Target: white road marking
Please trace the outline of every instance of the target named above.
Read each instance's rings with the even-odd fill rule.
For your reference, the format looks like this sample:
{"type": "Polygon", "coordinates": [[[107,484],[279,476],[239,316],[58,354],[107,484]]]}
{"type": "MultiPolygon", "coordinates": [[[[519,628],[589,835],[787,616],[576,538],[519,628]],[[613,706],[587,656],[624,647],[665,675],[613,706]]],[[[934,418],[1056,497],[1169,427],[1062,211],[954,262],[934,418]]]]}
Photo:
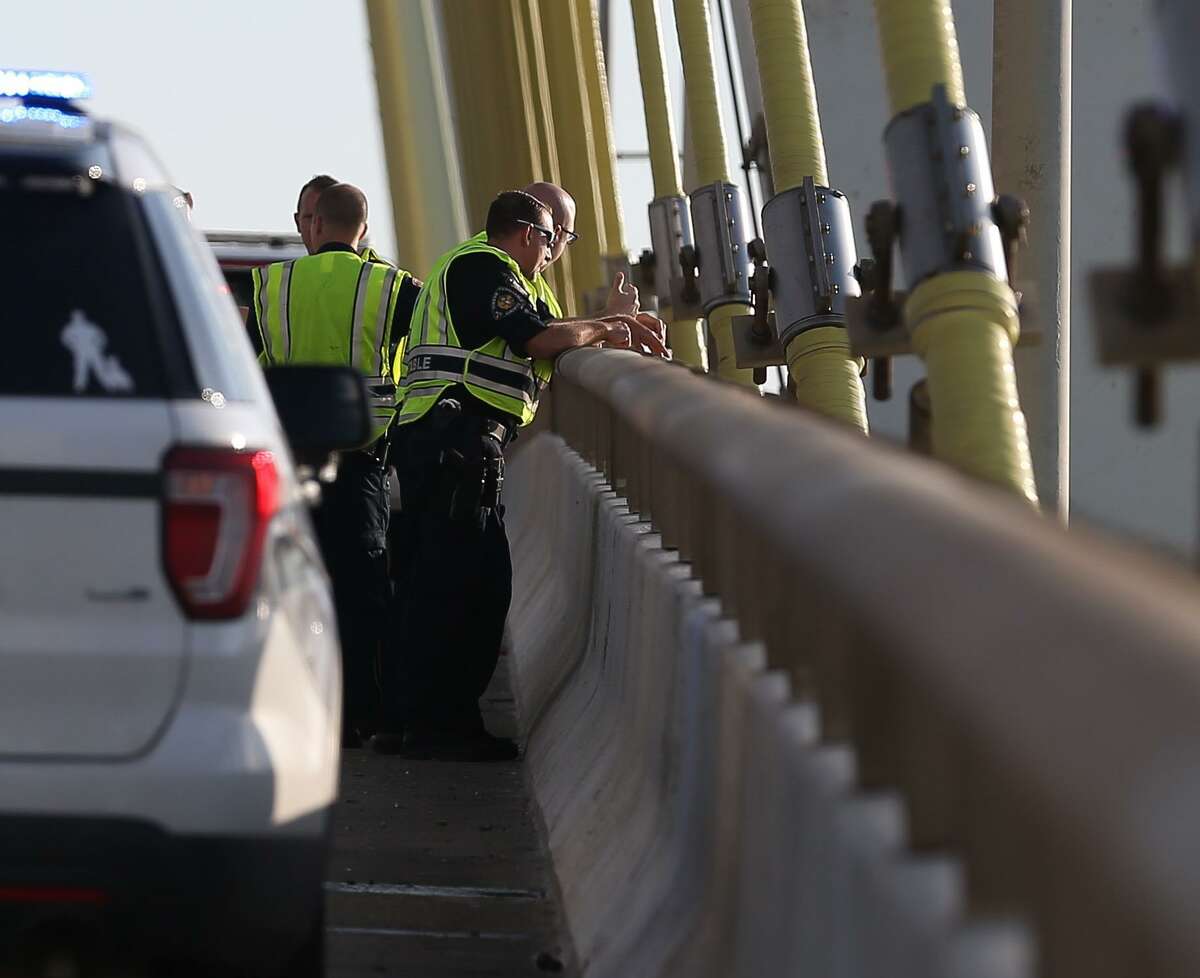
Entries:
{"type": "Polygon", "coordinates": [[[458,886],[432,886],[415,884],[361,883],[326,882],[324,886],[326,892],[355,894],[480,899],[541,900],[545,895],[542,891],[524,889],[458,886]]]}
{"type": "Polygon", "coordinates": [[[329,934],[356,936],[417,937],[440,939],[516,941],[532,940],[533,935],[522,933],[498,933],[488,932],[442,931],[412,929],[357,927],[340,927],[334,926],[326,929],[329,934]]]}

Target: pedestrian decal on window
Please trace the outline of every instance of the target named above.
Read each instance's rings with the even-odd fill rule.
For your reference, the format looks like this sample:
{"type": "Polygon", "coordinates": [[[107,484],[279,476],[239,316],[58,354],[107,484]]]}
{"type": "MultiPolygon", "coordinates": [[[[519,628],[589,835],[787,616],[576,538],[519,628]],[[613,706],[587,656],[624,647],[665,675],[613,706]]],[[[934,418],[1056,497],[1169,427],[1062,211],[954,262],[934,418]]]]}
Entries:
{"type": "Polygon", "coordinates": [[[89,375],[93,375],[102,388],[108,392],[132,391],[134,387],[133,380],[121,365],[117,356],[104,354],[109,339],[103,329],[92,321],[80,310],[75,309],[60,336],[60,340],[73,356],[74,360],[73,390],[77,393],[84,393],[89,385],[89,375]]]}

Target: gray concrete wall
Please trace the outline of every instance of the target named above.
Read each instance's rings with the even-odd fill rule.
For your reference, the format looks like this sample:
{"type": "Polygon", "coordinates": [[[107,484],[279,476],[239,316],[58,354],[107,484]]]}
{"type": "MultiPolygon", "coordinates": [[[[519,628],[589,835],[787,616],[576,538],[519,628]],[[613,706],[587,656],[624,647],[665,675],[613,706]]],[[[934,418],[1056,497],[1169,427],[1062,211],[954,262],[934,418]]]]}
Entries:
{"type": "Polygon", "coordinates": [[[557,436],[543,433],[530,443],[510,467],[507,522],[513,545],[514,595],[508,622],[508,663],[526,749],[525,764],[542,819],[581,972],[591,978],[750,978],[803,974],[855,978],[980,978],[1034,978],[1032,932],[967,914],[966,873],[956,857],[908,850],[905,807],[895,792],[855,790],[858,761],[851,745],[823,742],[816,702],[794,699],[785,673],[767,670],[764,646],[740,640],[739,629],[703,591],[686,563],[557,436]]]}

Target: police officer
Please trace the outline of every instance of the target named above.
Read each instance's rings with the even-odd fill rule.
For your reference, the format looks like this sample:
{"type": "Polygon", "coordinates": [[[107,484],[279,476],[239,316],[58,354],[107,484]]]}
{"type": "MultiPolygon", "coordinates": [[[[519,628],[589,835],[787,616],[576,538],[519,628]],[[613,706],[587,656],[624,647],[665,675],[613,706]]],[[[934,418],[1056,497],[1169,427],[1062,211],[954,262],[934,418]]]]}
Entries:
{"type": "MultiPolygon", "coordinates": [[[[538,181],[524,187],[524,192],[543,203],[550,212],[556,237],[543,266],[530,280],[535,288],[537,309],[548,320],[564,320],[563,310],[543,272],[550,265],[559,260],[568,246],[578,238],[575,228],[577,205],[571,194],[554,183],[538,181]]],[[[401,749],[403,723],[396,711],[400,698],[398,691],[397,662],[395,656],[386,656],[380,665],[385,708],[380,731],[372,741],[372,747],[382,753],[394,753],[401,749]]],[[[405,542],[405,520],[396,518],[389,528],[390,572],[399,597],[395,605],[399,613],[403,603],[405,562],[399,555],[410,549],[405,542]]],[[[624,275],[617,275],[607,302],[599,317],[636,315],[639,309],[637,288],[625,284],[624,275]]],[[[471,240],[481,243],[487,243],[488,235],[485,229],[471,240]]]]}
{"type": "MultiPolygon", "coordinates": [[[[293,216],[294,223],[309,254],[313,254],[315,250],[312,235],[312,224],[317,203],[322,192],[338,183],[335,178],[327,174],[317,174],[302,186],[298,198],[296,211],[293,216]]],[[[360,245],[357,250],[359,254],[364,260],[391,264],[369,245],[360,245]]]]}
{"type": "Polygon", "coordinates": [[[391,638],[400,652],[401,673],[398,693],[406,730],[399,751],[409,757],[475,761],[515,759],[516,744],[485,732],[478,704],[495,668],[511,594],[511,564],[500,502],[505,446],[535,414],[539,394],[551,377],[554,357],[565,350],[600,343],[666,355],[661,321],[645,314],[604,320],[554,321],[531,280],[546,266],[556,241],[553,218],[544,204],[520,190],[499,194],[489,209],[485,239],[472,238],[440,258],[418,297],[407,347],[396,371],[401,389],[393,456],[398,468],[403,531],[399,632],[391,638]]]}
{"type": "Polygon", "coordinates": [[[360,189],[346,184],[335,184],[320,191],[307,232],[313,255],[270,265],[253,271],[254,297],[250,315],[259,327],[263,348],[261,359],[267,364],[306,363],[347,365],[358,368],[368,379],[374,423],[371,442],[361,450],[340,453],[337,480],[324,489],[322,503],[313,515],[317,534],[333,584],[343,656],[345,686],[343,735],[346,746],[353,746],[370,727],[374,710],[373,667],[390,598],[384,547],[389,515],[389,490],[385,473],[386,435],[395,413],[389,356],[395,334],[405,331],[420,287],[408,273],[388,265],[364,261],[356,251],[367,226],[367,202],[360,189]]]}
{"type": "Polygon", "coordinates": [[[311,255],[316,251],[312,237],[312,228],[317,202],[322,192],[338,183],[335,178],[327,174],[317,174],[301,186],[297,201],[297,208],[293,216],[294,223],[307,252],[311,255]]]}

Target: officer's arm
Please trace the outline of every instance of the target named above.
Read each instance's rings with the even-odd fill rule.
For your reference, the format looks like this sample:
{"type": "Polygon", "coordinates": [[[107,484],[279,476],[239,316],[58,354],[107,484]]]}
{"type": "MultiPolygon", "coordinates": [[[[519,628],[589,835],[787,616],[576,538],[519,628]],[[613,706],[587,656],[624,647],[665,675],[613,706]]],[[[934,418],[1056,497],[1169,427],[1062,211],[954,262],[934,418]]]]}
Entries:
{"type": "MultiPolygon", "coordinates": [[[[611,325],[598,320],[575,319],[552,322],[537,334],[525,342],[525,354],[532,359],[553,359],[567,350],[596,344],[610,339],[611,325]]],[[[619,337],[613,336],[614,345],[620,345],[619,337]]],[[[628,336],[627,331],[623,344],[628,347],[628,336]]]]}
{"type": "Polygon", "coordinates": [[[525,342],[525,355],[535,359],[551,359],[570,349],[602,343],[615,348],[631,348],[669,358],[661,322],[647,313],[634,316],[622,315],[593,320],[555,321],[525,342]]]}
{"type": "Polygon", "coordinates": [[[412,316],[423,283],[405,272],[396,286],[392,300],[390,324],[390,355],[394,360],[397,350],[409,334],[412,316]]]}

